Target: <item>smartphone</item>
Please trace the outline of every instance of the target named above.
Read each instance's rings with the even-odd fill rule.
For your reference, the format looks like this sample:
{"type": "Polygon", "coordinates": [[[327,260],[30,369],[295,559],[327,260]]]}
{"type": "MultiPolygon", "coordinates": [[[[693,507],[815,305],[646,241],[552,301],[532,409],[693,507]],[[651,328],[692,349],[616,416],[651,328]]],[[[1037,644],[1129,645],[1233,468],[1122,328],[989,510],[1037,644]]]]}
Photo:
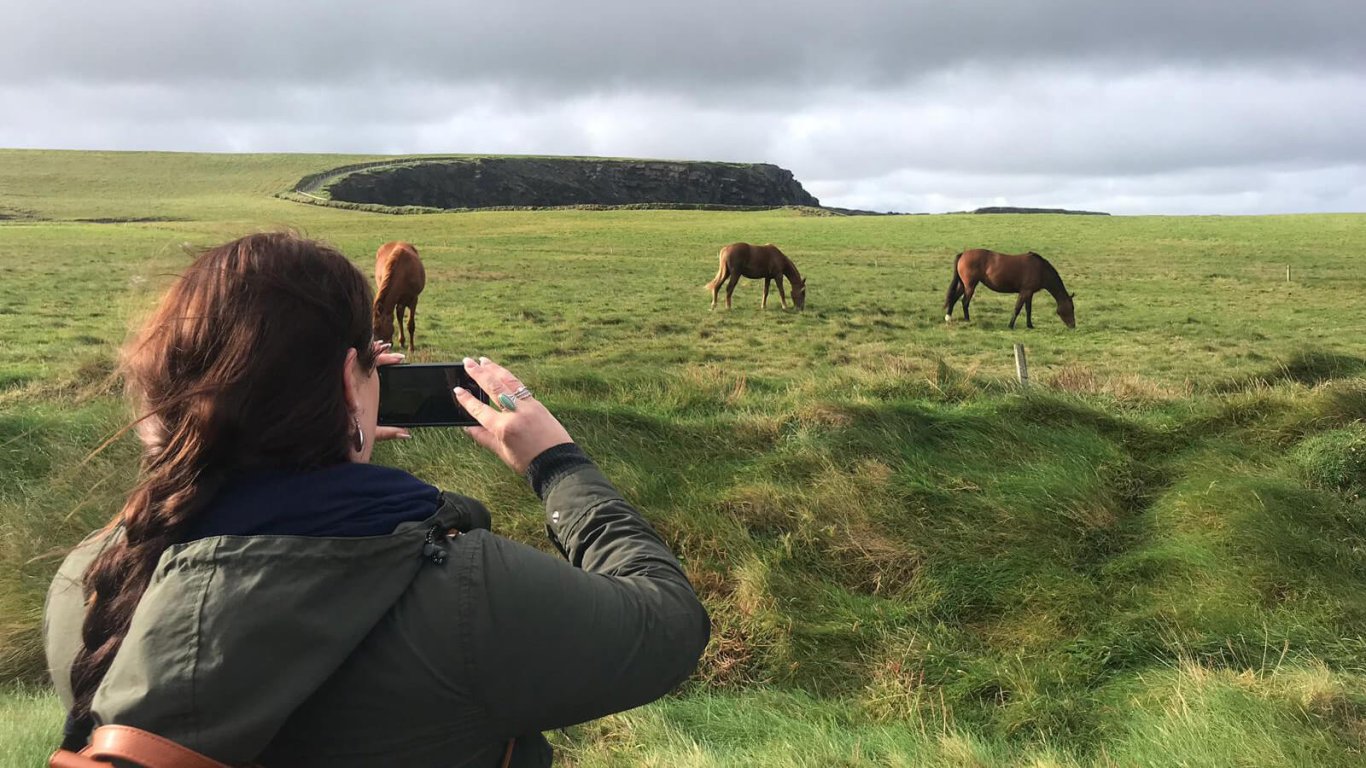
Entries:
{"type": "Polygon", "coordinates": [[[469,376],[462,363],[426,363],[386,365],[378,367],[380,391],[378,424],[382,426],[416,427],[431,426],[473,426],[478,424],[455,399],[453,389],[457,386],[464,388],[485,404],[489,403],[489,397],[469,376]]]}

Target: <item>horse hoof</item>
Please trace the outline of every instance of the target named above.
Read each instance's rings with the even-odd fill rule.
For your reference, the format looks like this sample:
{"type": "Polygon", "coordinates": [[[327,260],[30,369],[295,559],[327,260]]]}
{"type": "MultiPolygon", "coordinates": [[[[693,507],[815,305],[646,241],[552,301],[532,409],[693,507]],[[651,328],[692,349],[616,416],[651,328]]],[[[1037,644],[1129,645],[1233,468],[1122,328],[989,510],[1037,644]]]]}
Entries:
{"type": "Polygon", "coordinates": [[[946,314],[944,318],[945,322],[952,322],[952,316],[948,314],[946,314]]]}

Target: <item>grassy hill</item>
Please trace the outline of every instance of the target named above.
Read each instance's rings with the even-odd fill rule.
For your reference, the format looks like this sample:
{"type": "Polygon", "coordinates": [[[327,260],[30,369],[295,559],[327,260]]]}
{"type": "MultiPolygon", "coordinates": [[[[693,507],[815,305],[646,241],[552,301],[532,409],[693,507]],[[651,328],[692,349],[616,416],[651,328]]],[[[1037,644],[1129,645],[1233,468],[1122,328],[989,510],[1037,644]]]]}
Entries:
{"type": "MultiPolygon", "coordinates": [[[[55,744],[61,716],[45,686],[39,637],[43,591],[64,549],[111,516],[132,480],[136,446],[125,437],[88,462],[87,455],[128,419],[111,373],[119,342],[187,260],[184,244],[212,244],[253,229],[292,226],[339,245],[368,272],[376,246],[393,238],[416,242],[429,268],[416,360],[484,354],[514,366],[679,551],[714,617],[714,639],[695,682],[666,701],[555,735],[562,757],[577,765],[1359,765],[1366,751],[1366,233],[1366,215],[1215,218],[1022,216],[810,217],[791,212],[587,211],[497,212],[395,216],[301,205],[272,197],[310,173],[379,157],[0,151],[0,683],[0,762],[32,766],[55,744]],[[1077,294],[1078,330],[1068,333],[1040,296],[1035,332],[1005,330],[1014,298],[980,292],[972,324],[942,322],[952,254],[971,246],[1043,253],[1077,294]],[[709,313],[702,285],[715,273],[717,248],[735,240],[779,243],[809,279],[807,312],[758,311],[759,284],[741,284],[733,311],[709,313]],[[1013,385],[1012,342],[1027,344],[1035,386],[1023,393],[1013,385]]],[[[522,483],[456,433],[432,430],[376,459],[488,502],[498,531],[543,546],[538,504],[522,483]]]]}

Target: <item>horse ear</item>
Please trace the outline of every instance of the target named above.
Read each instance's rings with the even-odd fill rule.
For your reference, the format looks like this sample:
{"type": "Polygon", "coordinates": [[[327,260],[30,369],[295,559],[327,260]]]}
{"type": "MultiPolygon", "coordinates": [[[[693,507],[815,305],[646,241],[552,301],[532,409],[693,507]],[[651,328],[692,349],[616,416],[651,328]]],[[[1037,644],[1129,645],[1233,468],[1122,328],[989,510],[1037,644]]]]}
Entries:
{"type": "Polygon", "coordinates": [[[1071,293],[1070,295],[1069,293],[1069,299],[1075,299],[1076,294],[1075,293],[1071,293]]]}

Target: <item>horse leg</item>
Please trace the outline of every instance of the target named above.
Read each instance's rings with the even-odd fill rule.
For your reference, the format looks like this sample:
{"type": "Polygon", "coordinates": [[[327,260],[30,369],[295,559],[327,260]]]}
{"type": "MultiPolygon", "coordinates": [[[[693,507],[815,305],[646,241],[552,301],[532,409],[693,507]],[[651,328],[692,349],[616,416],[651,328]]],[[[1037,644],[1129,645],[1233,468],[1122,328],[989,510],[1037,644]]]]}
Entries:
{"type": "Polygon", "coordinates": [[[771,278],[766,277],[764,280],[763,297],[761,303],[761,309],[766,309],[766,307],[770,289],[771,278]]]}
{"type": "Polygon", "coordinates": [[[963,290],[963,282],[958,271],[958,258],[956,258],[950,285],[946,293],[945,318],[946,322],[952,322],[952,312],[955,305],[962,294],[963,290]]]}
{"type": "Polygon", "coordinates": [[[968,319],[966,293],[964,286],[961,281],[957,285],[953,287],[948,308],[945,315],[946,321],[951,321],[954,306],[961,300],[963,300],[964,316],[966,321],[968,319]]]}
{"type": "Polygon", "coordinates": [[[783,283],[783,277],[779,276],[776,280],[777,285],[780,296],[781,304],[783,309],[787,309],[787,299],[783,283]]]}
{"type": "Polygon", "coordinates": [[[394,309],[395,323],[399,337],[399,341],[397,346],[401,349],[406,346],[403,321],[404,321],[404,308],[402,304],[395,304],[394,309]]]}
{"type": "Polygon", "coordinates": [[[1025,305],[1027,320],[1027,329],[1033,329],[1034,327],[1032,321],[1032,293],[1026,300],[1025,305]]]}
{"type": "Polygon", "coordinates": [[[408,309],[408,325],[407,329],[408,347],[409,352],[412,353],[415,349],[415,321],[417,300],[415,299],[408,309]]]}
{"type": "Polygon", "coordinates": [[[1021,292],[1018,297],[1011,320],[1008,327],[1013,330],[1015,327],[1018,316],[1021,310],[1024,306],[1026,302],[1026,293],[1021,292]]]}
{"type": "Polygon", "coordinates": [[[964,285],[961,302],[962,301],[964,315],[965,322],[971,322],[969,306],[975,292],[976,282],[964,285]]]}
{"type": "Polygon", "coordinates": [[[728,310],[732,308],[732,298],[733,292],[741,277],[740,273],[737,271],[731,276],[727,285],[726,296],[726,306],[728,310]]]}

